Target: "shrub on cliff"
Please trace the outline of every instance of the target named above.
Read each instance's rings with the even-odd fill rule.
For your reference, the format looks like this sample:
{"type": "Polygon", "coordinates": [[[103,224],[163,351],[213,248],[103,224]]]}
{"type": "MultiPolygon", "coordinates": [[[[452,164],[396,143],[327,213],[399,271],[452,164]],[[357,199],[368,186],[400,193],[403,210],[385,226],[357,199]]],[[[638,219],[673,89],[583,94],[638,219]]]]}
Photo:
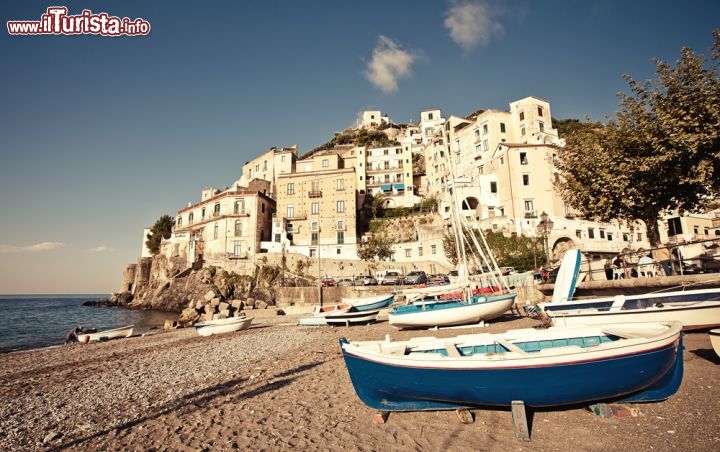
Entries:
{"type": "Polygon", "coordinates": [[[159,254],[160,246],[162,239],[169,239],[172,233],[172,228],[175,223],[174,219],[165,213],[158,219],[152,227],[149,234],[146,237],[147,239],[145,243],[148,248],[153,255],[159,254]]]}

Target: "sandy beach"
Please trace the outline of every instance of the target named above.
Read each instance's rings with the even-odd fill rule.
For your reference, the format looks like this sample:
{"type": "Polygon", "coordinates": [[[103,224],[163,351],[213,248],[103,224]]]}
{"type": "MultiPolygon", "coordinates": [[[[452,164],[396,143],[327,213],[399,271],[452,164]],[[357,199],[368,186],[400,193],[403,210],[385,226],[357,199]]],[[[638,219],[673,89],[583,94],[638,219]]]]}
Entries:
{"type": "MultiPolygon", "coordinates": [[[[331,450],[522,450],[617,450],[631,448],[639,450],[717,450],[720,446],[720,434],[716,429],[720,410],[720,358],[714,356],[707,333],[685,335],[685,376],[679,393],[664,403],[630,405],[640,410],[637,417],[601,419],[582,407],[533,413],[531,444],[515,439],[509,410],[495,409],[474,410],[475,423],[462,425],[454,412],[392,413],[385,425],[373,425],[374,411],[362,404],[355,394],[338,348],[338,338],[345,336],[351,340],[378,339],[387,334],[398,339],[422,335],[451,336],[473,332],[495,332],[531,326],[538,322],[530,319],[501,320],[484,329],[398,332],[385,323],[353,328],[301,328],[282,324],[294,322],[294,316],[259,318],[253,329],[211,338],[198,338],[193,329],[177,330],[111,342],[0,355],[0,450],[76,449],[81,450],[229,450],[234,449],[273,450],[289,448],[331,450]]],[[[542,390],[542,381],[528,383],[542,390]]]]}

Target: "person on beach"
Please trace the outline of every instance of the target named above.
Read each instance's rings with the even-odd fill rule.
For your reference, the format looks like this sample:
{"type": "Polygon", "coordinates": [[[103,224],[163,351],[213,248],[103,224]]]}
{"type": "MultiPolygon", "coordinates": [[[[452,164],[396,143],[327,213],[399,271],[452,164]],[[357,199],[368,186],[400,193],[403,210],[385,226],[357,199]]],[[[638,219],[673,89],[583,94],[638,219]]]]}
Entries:
{"type": "Polygon", "coordinates": [[[65,342],[65,345],[69,345],[78,342],[78,337],[76,336],[80,333],[84,333],[85,331],[82,325],[81,325],[74,328],[67,334],[65,342]]]}

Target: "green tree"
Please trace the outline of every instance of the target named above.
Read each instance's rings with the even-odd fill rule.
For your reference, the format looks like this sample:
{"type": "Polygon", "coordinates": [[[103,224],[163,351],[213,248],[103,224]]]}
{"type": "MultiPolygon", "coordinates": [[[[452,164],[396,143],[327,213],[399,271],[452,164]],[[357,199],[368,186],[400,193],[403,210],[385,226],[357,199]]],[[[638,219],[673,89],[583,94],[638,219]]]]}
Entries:
{"type": "Polygon", "coordinates": [[[714,47],[711,57],[694,53],[691,49],[683,48],[680,59],[673,65],[655,59],[656,78],[646,82],[638,82],[625,75],[631,93],[619,96],[619,112],[605,124],[594,122],[583,128],[578,128],[566,136],[566,146],[560,150],[557,166],[563,176],[557,184],[567,202],[587,217],[608,221],[612,219],[641,220],[645,223],[651,244],[659,244],[658,219],[665,210],[692,211],[720,193],[720,79],[718,75],[718,60],[720,56],[720,32],[716,30],[714,47]]]}
{"type": "Polygon", "coordinates": [[[373,219],[377,219],[378,215],[383,211],[384,203],[385,205],[386,197],[379,191],[372,197],[370,207],[372,213],[373,219]]]}
{"type": "Polygon", "coordinates": [[[375,234],[366,241],[358,244],[357,249],[358,256],[363,260],[367,262],[371,262],[377,260],[385,260],[390,259],[393,255],[392,247],[394,243],[392,238],[384,234],[375,234]]]}
{"type": "MultiPolygon", "coordinates": [[[[519,236],[515,233],[508,235],[490,230],[485,230],[484,234],[487,242],[499,267],[513,267],[520,272],[532,270],[536,263],[545,262],[545,254],[541,246],[534,238],[519,236]]],[[[453,265],[457,265],[459,261],[454,236],[447,233],[443,238],[443,247],[446,255],[453,265]]],[[[478,243],[483,244],[479,230],[470,231],[465,229],[465,251],[470,261],[475,254],[472,242],[472,234],[474,234],[478,243]]],[[[485,266],[484,260],[480,265],[485,266]]]]}
{"type": "Polygon", "coordinates": [[[168,215],[165,214],[160,217],[151,228],[149,234],[147,234],[145,244],[153,255],[160,253],[160,246],[162,239],[167,239],[171,237],[173,227],[175,223],[174,219],[168,215]]]}

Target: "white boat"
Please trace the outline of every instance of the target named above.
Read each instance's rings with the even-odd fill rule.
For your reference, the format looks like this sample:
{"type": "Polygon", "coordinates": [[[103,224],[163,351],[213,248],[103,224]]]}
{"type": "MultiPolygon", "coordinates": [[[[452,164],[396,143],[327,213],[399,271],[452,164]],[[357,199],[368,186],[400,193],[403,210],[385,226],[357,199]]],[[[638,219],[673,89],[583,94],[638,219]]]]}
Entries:
{"type": "Polygon", "coordinates": [[[341,313],[342,312],[326,315],[324,319],[328,325],[335,326],[341,325],[348,326],[358,324],[363,324],[373,322],[377,319],[379,313],[379,309],[375,310],[367,311],[352,311],[341,313]]]}
{"type": "Polygon", "coordinates": [[[713,348],[716,354],[716,355],[720,357],[720,329],[717,329],[709,331],[709,334],[713,348]]]}
{"type": "Polygon", "coordinates": [[[208,321],[195,324],[194,326],[197,332],[201,336],[208,336],[238,331],[248,329],[253,319],[246,317],[234,317],[224,319],[208,321]]]}
{"type": "Polygon", "coordinates": [[[515,293],[498,295],[487,295],[473,296],[471,302],[459,301],[440,302],[418,305],[401,306],[396,308],[387,315],[391,326],[401,329],[406,328],[420,328],[439,327],[478,323],[482,320],[489,320],[499,317],[510,309],[516,297],[515,293]]]}
{"type": "Polygon", "coordinates": [[[679,321],[686,330],[703,329],[720,326],[720,289],[700,289],[668,292],[660,292],[629,296],[620,295],[609,297],[558,303],[542,303],[537,305],[545,316],[549,318],[553,325],[590,325],[633,322],[656,322],[679,321]]]}
{"type": "Polygon", "coordinates": [[[582,256],[579,249],[572,249],[566,251],[561,262],[554,285],[552,303],[560,303],[570,301],[573,297],[578,280],[582,256]]]}
{"type": "Polygon", "coordinates": [[[134,325],[130,325],[119,328],[92,333],[78,334],[77,338],[80,343],[86,343],[96,341],[108,340],[112,339],[121,338],[126,338],[131,336],[133,332],[134,325]]]}
{"type": "Polygon", "coordinates": [[[347,303],[343,303],[341,304],[325,306],[316,306],[313,310],[313,316],[323,317],[329,314],[347,312],[353,308],[353,306],[347,303]]]}

